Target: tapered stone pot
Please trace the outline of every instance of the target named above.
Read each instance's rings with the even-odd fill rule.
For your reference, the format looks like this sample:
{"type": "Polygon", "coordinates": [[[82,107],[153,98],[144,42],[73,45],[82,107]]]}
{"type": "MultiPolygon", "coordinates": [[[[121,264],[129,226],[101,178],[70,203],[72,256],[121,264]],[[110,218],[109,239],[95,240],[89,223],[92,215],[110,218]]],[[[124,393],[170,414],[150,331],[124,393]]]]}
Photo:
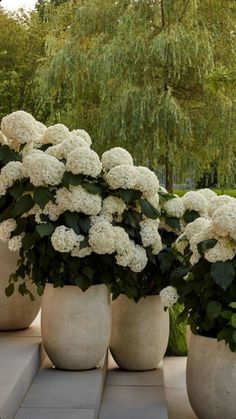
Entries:
{"type": "Polygon", "coordinates": [[[128,298],[124,295],[120,295],[112,304],[112,332],[110,344],[110,348],[112,355],[119,367],[128,370],[138,371],[147,370],[151,370],[157,368],[161,361],[166,351],[169,337],[169,312],[165,311],[159,296],[149,296],[142,298],[136,303],[128,298]]]}
{"type": "Polygon", "coordinates": [[[92,286],[84,292],[78,286],[65,286],[62,288],[54,288],[51,284],[47,284],[44,292],[43,299],[41,316],[42,324],[42,336],[44,345],[47,353],[54,365],[60,369],[71,370],[88,370],[96,367],[103,357],[108,347],[111,333],[111,305],[110,294],[107,287],[103,284],[92,286]]]}
{"type": "Polygon", "coordinates": [[[199,419],[236,419],[236,353],[231,352],[228,346],[226,346],[224,341],[219,342],[215,339],[191,334],[187,364],[187,389],[190,402],[193,409],[199,419]]]}
{"type": "Polygon", "coordinates": [[[0,242],[0,330],[2,331],[19,330],[28,328],[36,317],[40,309],[41,303],[41,299],[37,294],[35,285],[29,282],[28,287],[35,297],[35,301],[31,301],[28,295],[22,296],[17,290],[18,283],[15,286],[16,290],[11,297],[6,297],[5,293],[5,289],[8,285],[9,277],[16,269],[19,256],[18,252],[11,252],[5,243],[0,242]]]}

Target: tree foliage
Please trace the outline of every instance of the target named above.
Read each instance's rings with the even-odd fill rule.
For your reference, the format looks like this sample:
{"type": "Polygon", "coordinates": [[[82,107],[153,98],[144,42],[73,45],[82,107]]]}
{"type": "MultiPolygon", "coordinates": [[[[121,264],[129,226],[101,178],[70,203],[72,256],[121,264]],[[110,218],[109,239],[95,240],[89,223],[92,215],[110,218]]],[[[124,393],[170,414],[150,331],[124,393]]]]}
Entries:
{"type": "Polygon", "coordinates": [[[47,2],[39,0],[36,13],[32,17],[46,26],[45,45],[46,57],[41,61],[37,73],[40,89],[40,101],[48,111],[48,122],[61,121],[73,128],[80,126],[88,130],[94,139],[97,150],[101,152],[109,146],[124,146],[133,153],[137,162],[149,165],[153,170],[165,169],[168,188],[172,188],[173,174],[179,182],[188,174],[196,179],[214,167],[220,184],[229,184],[235,182],[235,104],[234,91],[236,78],[235,43],[236,3],[230,0],[176,0],[116,0],[64,0],[47,2]]]}

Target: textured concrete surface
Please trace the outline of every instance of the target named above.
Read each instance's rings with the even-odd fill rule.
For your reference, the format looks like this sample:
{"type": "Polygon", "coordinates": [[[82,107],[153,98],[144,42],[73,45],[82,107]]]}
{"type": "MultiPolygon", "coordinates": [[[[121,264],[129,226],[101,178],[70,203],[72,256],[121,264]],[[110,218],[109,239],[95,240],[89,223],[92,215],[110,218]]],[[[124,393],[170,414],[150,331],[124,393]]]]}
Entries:
{"type": "Polygon", "coordinates": [[[119,370],[113,359],[110,356],[109,363],[109,370],[108,372],[101,405],[99,419],[164,419],[168,419],[166,402],[165,398],[163,374],[162,366],[156,370],[145,372],[132,372],[119,370]]]}
{"type": "Polygon", "coordinates": [[[64,371],[56,369],[48,359],[44,363],[26,395],[16,416],[16,419],[26,419],[45,418],[49,419],[62,417],[66,419],[77,417],[77,419],[84,419],[97,418],[101,398],[103,389],[105,376],[107,368],[107,356],[103,360],[100,364],[100,368],[87,371],[64,371]],[[66,410],[70,416],[62,416],[66,410]],[[50,416],[47,416],[49,411],[50,416]]]}
{"type": "Polygon", "coordinates": [[[171,419],[197,419],[197,418],[190,405],[188,398],[186,387],[186,367],[187,357],[165,357],[163,364],[164,375],[165,389],[165,393],[167,402],[168,412],[168,418],[171,419]]]}
{"type": "Polygon", "coordinates": [[[39,333],[33,325],[30,332],[28,331],[25,335],[25,331],[19,332],[0,332],[0,419],[12,419],[15,413],[26,393],[40,366],[43,355],[41,348],[41,338],[35,336],[39,333]]]}

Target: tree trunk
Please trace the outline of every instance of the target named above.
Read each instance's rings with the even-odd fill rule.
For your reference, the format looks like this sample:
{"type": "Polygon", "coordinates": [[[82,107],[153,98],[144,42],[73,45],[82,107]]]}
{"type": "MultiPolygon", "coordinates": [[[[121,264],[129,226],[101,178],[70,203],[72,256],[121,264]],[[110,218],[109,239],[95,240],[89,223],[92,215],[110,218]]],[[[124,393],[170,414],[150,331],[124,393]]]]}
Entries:
{"type": "Polygon", "coordinates": [[[169,193],[173,193],[173,166],[171,162],[170,162],[167,157],[165,168],[166,173],[166,188],[169,193]]]}

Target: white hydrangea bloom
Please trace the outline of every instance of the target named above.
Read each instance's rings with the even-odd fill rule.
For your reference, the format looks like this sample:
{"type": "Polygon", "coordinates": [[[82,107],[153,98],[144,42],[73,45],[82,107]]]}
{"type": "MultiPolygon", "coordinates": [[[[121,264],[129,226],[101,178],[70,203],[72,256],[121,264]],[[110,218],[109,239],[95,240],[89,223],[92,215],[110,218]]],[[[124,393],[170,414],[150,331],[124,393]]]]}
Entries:
{"type": "Polygon", "coordinates": [[[185,207],[182,199],[178,197],[175,198],[171,199],[170,199],[166,201],[163,205],[163,208],[168,215],[172,217],[182,218],[184,214],[185,210],[185,207]]]}
{"type": "Polygon", "coordinates": [[[87,215],[91,215],[96,216],[101,211],[102,203],[102,199],[100,195],[96,194],[91,194],[85,190],[82,186],[79,185],[74,187],[70,187],[70,190],[63,188],[58,189],[56,193],[56,204],[58,205],[60,213],[62,213],[67,210],[74,212],[81,212],[87,215]]]}
{"type": "Polygon", "coordinates": [[[146,267],[148,260],[145,249],[142,246],[135,244],[133,256],[131,261],[129,264],[129,266],[132,271],[137,273],[143,271],[144,268],[146,267]]]}
{"type": "Polygon", "coordinates": [[[133,165],[133,159],[129,152],[123,148],[119,147],[115,147],[103,153],[101,160],[102,162],[103,169],[108,171],[114,167],[122,165],[133,165]]]}
{"type": "Polygon", "coordinates": [[[18,161],[11,161],[8,163],[2,168],[0,176],[0,182],[5,188],[9,188],[13,185],[15,181],[22,179],[23,175],[22,174],[22,163],[18,161]]]}
{"type": "Polygon", "coordinates": [[[120,198],[113,196],[109,196],[103,200],[102,209],[101,214],[105,216],[109,222],[113,222],[113,218],[118,222],[122,221],[122,215],[126,208],[126,205],[124,201],[120,198]]]}
{"type": "Polygon", "coordinates": [[[209,220],[205,218],[200,217],[195,220],[187,225],[185,229],[185,235],[188,240],[190,240],[194,235],[200,233],[198,232],[207,228],[212,225],[212,222],[209,220]]]}
{"type": "Polygon", "coordinates": [[[101,173],[102,167],[99,157],[95,151],[85,148],[80,147],[74,150],[68,154],[66,166],[67,170],[75,174],[82,174],[87,176],[96,177],[101,173]]]}
{"type": "Polygon", "coordinates": [[[61,211],[58,205],[54,204],[53,202],[49,201],[45,206],[42,212],[42,214],[47,215],[51,221],[56,221],[59,217],[61,215],[61,211]]]}
{"type": "Polygon", "coordinates": [[[220,195],[210,199],[208,206],[209,217],[210,216],[212,216],[215,211],[222,206],[225,205],[236,202],[236,199],[230,196],[226,195],[220,195]]]}
{"type": "Polygon", "coordinates": [[[107,182],[111,189],[120,189],[118,188],[127,189],[135,189],[136,182],[137,176],[137,168],[133,166],[127,165],[121,165],[113,168],[109,171],[105,177],[107,182]]]}
{"type": "Polygon", "coordinates": [[[235,203],[222,206],[215,211],[212,216],[212,219],[213,227],[216,232],[219,236],[225,237],[229,235],[232,239],[236,240],[236,200],[235,203]]]}
{"type": "Polygon", "coordinates": [[[21,249],[22,245],[22,236],[20,235],[16,236],[15,236],[10,239],[8,243],[8,247],[10,251],[15,252],[19,251],[21,249]]]}
{"type": "Polygon", "coordinates": [[[184,255],[185,250],[188,245],[189,242],[188,241],[186,237],[185,233],[182,233],[177,239],[175,242],[175,246],[177,251],[181,254],[184,255]]]}
{"type": "Polygon", "coordinates": [[[0,176],[0,197],[5,195],[7,191],[5,184],[5,183],[1,177],[1,174],[0,176]]]}
{"type": "Polygon", "coordinates": [[[190,259],[190,263],[193,265],[196,264],[199,260],[201,256],[198,251],[198,244],[203,241],[209,240],[217,238],[216,236],[211,222],[210,221],[207,227],[207,225],[203,228],[201,229],[189,239],[190,248],[192,255],[190,259]]]}
{"type": "Polygon", "coordinates": [[[163,289],[162,289],[159,295],[160,295],[161,302],[164,307],[168,307],[169,308],[173,306],[178,300],[178,296],[177,291],[174,287],[170,286],[167,287],[163,289]]]}
{"type": "Polygon", "coordinates": [[[146,167],[139,166],[136,168],[137,172],[137,173],[135,189],[140,190],[147,197],[152,196],[158,193],[159,187],[159,182],[155,173],[146,167]]]}
{"type": "Polygon", "coordinates": [[[80,243],[86,238],[82,235],[77,235],[77,240],[75,245],[72,251],[71,252],[71,256],[74,257],[82,258],[88,256],[92,253],[92,248],[88,246],[84,247],[81,248],[80,243]]]}
{"type": "Polygon", "coordinates": [[[116,241],[115,232],[113,227],[111,223],[110,223],[102,217],[97,217],[97,220],[93,222],[89,232],[89,244],[95,253],[100,254],[111,254],[115,252],[116,248],[116,241]]]}
{"type": "Polygon", "coordinates": [[[146,218],[140,222],[140,226],[141,230],[140,229],[140,234],[142,241],[143,246],[146,247],[153,245],[155,241],[159,239],[158,224],[155,222],[156,220],[146,218]]]}
{"type": "Polygon", "coordinates": [[[72,136],[68,128],[64,125],[60,123],[54,125],[47,128],[42,139],[42,143],[45,144],[50,144],[54,145],[62,143],[64,140],[72,138],[72,136]]]}
{"type": "Polygon", "coordinates": [[[59,159],[59,160],[64,158],[64,154],[63,150],[61,146],[61,144],[56,144],[56,145],[48,147],[46,151],[45,152],[45,153],[58,159],[59,159]]]}
{"type": "Polygon", "coordinates": [[[25,177],[29,177],[31,183],[35,186],[41,186],[50,185],[54,186],[60,184],[65,170],[65,165],[54,157],[47,154],[38,150],[36,152],[35,150],[29,154],[23,159],[22,166],[22,172],[25,177]]]}
{"type": "Polygon", "coordinates": [[[16,229],[17,225],[16,221],[12,218],[10,218],[0,223],[0,240],[5,243],[9,241],[11,236],[11,233],[16,229]]]}
{"type": "Polygon", "coordinates": [[[76,129],[70,132],[73,136],[77,136],[84,140],[88,144],[89,148],[92,144],[92,141],[90,136],[89,135],[85,130],[81,129],[76,129]]]}
{"type": "Polygon", "coordinates": [[[71,251],[74,247],[77,241],[77,236],[73,229],[67,227],[63,225],[56,228],[51,237],[51,241],[52,245],[56,251],[63,253],[67,253],[71,251]]]}
{"type": "Polygon", "coordinates": [[[208,212],[208,203],[206,199],[202,194],[197,191],[190,191],[185,194],[181,199],[182,199],[186,210],[194,211],[198,212],[201,217],[207,216],[208,212]]]}
{"type": "Polygon", "coordinates": [[[2,144],[3,145],[8,143],[7,139],[0,130],[0,144],[2,144]]]}
{"type": "Polygon", "coordinates": [[[160,233],[158,237],[152,245],[152,254],[155,255],[159,254],[161,251],[163,247],[162,240],[160,235],[160,233]]]}
{"type": "Polygon", "coordinates": [[[220,238],[214,247],[210,249],[207,249],[204,254],[205,259],[210,262],[213,263],[220,261],[224,262],[228,260],[232,260],[236,255],[236,245],[233,247],[230,242],[226,239],[224,238],[220,238]]]}
{"type": "Polygon", "coordinates": [[[2,133],[10,140],[14,140],[21,144],[27,143],[33,141],[33,142],[38,140],[39,135],[37,122],[33,116],[28,113],[24,111],[20,110],[12,113],[6,116],[2,119],[1,126],[2,133]]]}
{"type": "Polygon", "coordinates": [[[208,201],[217,196],[217,194],[212,190],[208,188],[202,188],[204,189],[199,189],[197,192],[201,193],[206,199],[208,201]]]}

